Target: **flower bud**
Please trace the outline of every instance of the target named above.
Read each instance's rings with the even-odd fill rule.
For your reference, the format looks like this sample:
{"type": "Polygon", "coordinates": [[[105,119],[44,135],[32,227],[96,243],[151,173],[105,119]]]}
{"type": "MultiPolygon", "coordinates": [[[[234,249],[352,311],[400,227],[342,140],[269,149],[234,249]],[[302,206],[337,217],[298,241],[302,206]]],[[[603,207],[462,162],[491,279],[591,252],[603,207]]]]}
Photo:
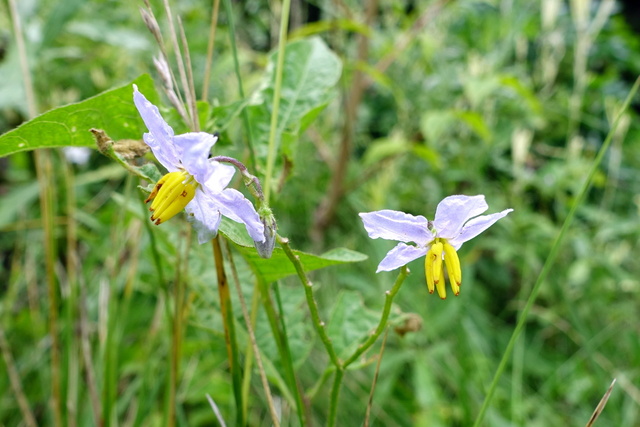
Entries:
{"type": "Polygon", "coordinates": [[[260,218],[264,226],[264,234],[265,240],[262,242],[254,242],[257,251],[260,256],[267,259],[271,257],[275,246],[276,238],[277,224],[274,216],[269,208],[264,207],[259,210],[260,218]]]}

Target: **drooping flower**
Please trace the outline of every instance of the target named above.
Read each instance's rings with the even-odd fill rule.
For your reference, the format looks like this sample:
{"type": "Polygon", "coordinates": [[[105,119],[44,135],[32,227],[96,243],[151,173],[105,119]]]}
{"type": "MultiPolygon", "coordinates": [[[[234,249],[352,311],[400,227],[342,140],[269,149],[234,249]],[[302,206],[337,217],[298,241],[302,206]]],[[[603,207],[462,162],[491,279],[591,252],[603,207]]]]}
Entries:
{"type": "Polygon", "coordinates": [[[264,226],[252,203],[240,192],[231,188],[226,188],[235,173],[235,168],[209,159],[210,150],[217,140],[216,136],[203,132],[196,132],[174,135],[173,129],[164,121],[157,107],[147,100],[134,84],[134,102],[149,132],[143,135],[144,140],[158,160],[169,172],[158,181],[146,202],[153,201],[149,209],[152,213],[151,220],[158,225],[168,220],[185,208],[188,219],[193,225],[197,233],[199,243],[205,243],[216,235],[222,215],[245,225],[247,231],[255,242],[265,242],[264,226]]]}
{"type": "Polygon", "coordinates": [[[377,272],[394,270],[416,259],[425,256],[425,270],[427,285],[431,294],[436,288],[441,299],[447,298],[444,280],[444,269],[445,265],[450,281],[452,290],[455,295],[459,295],[462,276],[459,258],[457,252],[463,243],[475,237],[512,211],[514,209],[508,209],[489,215],[478,216],[487,210],[488,206],[483,195],[470,196],[455,195],[444,198],[437,206],[435,217],[432,222],[421,216],[415,216],[394,210],[383,210],[360,214],[369,237],[396,240],[401,242],[388,253],[378,266],[377,272]],[[416,245],[406,245],[412,241],[416,245]]]}

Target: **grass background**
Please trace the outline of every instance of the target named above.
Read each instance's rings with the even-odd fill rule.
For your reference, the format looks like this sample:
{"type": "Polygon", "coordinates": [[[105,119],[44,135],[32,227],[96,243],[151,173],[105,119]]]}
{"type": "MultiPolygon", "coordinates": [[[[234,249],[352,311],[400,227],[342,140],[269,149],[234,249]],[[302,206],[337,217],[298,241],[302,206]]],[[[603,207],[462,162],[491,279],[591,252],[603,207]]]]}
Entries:
{"type": "MultiPolygon", "coordinates": [[[[516,211],[460,250],[464,279],[461,296],[442,301],[426,292],[423,267],[417,260],[393,307],[397,319],[413,318],[422,328],[402,335],[392,330],[388,335],[372,406],[373,425],[468,425],[474,421],[521,309],[618,109],[640,71],[640,42],[619,2],[571,1],[344,1],[292,2],[291,38],[319,34],[342,61],[343,73],[332,102],[302,136],[289,173],[271,199],[280,231],[299,249],[319,253],[340,245],[369,255],[367,262],[328,268],[313,274],[317,300],[337,342],[376,316],[395,277],[393,273],[374,274],[377,264],[394,243],[368,239],[356,213],[386,208],[432,217],[438,202],[448,194],[484,194],[493,213],[512,206],[516,211]],[[332,178],[342,166],[345,176],[338,187],[332,178]],[[323,211],[335,192],[335,207],[323,211]]],[[[34,153],[22,152],[0,160],[0,347],[0,425],[29,425],[19,405],[22,398],[38,425],[55,425],[50,405],[52,341],[48,329],[52,309],[58,314],[63,425],[93,425],[96,405],[109,425],[166,425],[169,419],[168,396],[176,283],[185,283],[184,328],[175,406],[177,425],[211,425],[216,420],[204,394],[210,394],[230,424],[234,409],[211,248],[191,244],[184,281],[176,280],[176,268],[188,244],[188,225],[177,219],[162,227],[150,227],[136,179],[94,151],[85,165],[70,164],[61,150],[50,152],[53,236],[57,249],[53,263],[57,302],[50,306],[34,153]],[[18,394],[10,376],[17,378],[22,391],[18,394]]],[[[598,425],[637,425],[640,418],[639,271],[640,147],[635,103],[625,115],[585,202],[580,207],[556,263],[537,300],[485,419],[490,426],[584,425],[613,378],[618,382],[598,425]]],[[[152,68],[157,48],[139,16],[137,3],[80,0],[66,1],[19,1],[39,111],[45,111],[125,83],[152,68]]],[[[328,360],[313,332],[299,282],[285,278],[280,285],[297,375],[304,390],[320,385],[308,405],[312,420],[325,423],[330,385],[319,382],[328,360]]],[[[233,5],[242,76],[247,94],[256,90],[271,51],[277,44],[279,6],[248,0],[233,5]]],[[[4,1],[0,6],[0,132],[11,130],[28,116],[11,19],[4,1]]],[[[228,18],[221,8],[208,102],[224,106],[239,99],[230,46],[228,18]]],[[[184,20],[200,94],[212,4],[188,0],[172,6],[184,20]]],[[[376,363],[347,371],[338,409],[338,425],[359,425],[363,421],[376,363]]],[[[241,120],[234,121],[225,132],[220,151],[246,160],[248,155],[241,120]]],[[[252,371],[249,425],[268,425],[268,415],[257,374],[252,371]]],[[[278,369],[278,359],[263,312],[258,313],[257,334],[261,350],[278,369]]],[[[240,256],[234,256],[247,299],[252,300],[254,280],[240,256]]],[[[167,108],[164,113],[179,134],[187,129],[167,108]]],[[[284,425],[297,425],[296,416],[283,404],[284,425]]],[[[152,5],[163,26],[167,23],[159,1],[152,5]]],[[[217,131],[213,121],[204,130],[217,131]]],[[[238,312],[240,335],[245,334],[238,312]]]]}

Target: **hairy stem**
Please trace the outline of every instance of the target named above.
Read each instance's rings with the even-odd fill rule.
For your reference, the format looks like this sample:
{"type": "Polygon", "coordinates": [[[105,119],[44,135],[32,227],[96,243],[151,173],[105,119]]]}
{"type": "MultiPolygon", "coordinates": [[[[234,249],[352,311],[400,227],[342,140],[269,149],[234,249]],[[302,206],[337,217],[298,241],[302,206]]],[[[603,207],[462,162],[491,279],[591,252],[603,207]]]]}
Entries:
{"type": "Polygon", "coordinates": [[[336,425],[337,412],[338,400],[344,374],[344,368],[338,368],[335,372],[333,385],[332,386],[330,398],[329,415],[327,421],[327,426],[332,427],[336,425]]]}
{"type": "Polygon", "coordinates": [[[333,346],[333,344],[325,329],[325,323],[321,320],[317,303],[313,295],[312,284],[308,278],[299,257],[292,251],[287,238],[277,235],[277,241],[282,247],[286,255],[294,266],[300,280],[303,285],[306,299],[312,319],[313,325],[325,348],[332,362],[337,369],[341,369],[342,365],[333,346]]]}

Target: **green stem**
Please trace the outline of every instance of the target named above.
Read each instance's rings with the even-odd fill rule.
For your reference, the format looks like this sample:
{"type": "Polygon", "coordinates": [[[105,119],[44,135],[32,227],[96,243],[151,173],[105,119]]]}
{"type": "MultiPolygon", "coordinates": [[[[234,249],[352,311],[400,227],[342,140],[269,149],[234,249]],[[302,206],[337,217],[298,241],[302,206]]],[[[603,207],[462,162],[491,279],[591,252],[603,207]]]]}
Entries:
{"type": "Polygon", "coordinates": [[[80,379],[79,346],[79,336],[76,332],[78,324],[78,278],[77,230],[75,211],[76,204],[75,193],[75,178],[73,167],[62,156],[61,161],[63,165],[66,188],[66,215],[67,219],[66,236],[66,247],[67,259],[66,266],[67,274],[68,294],[66,306],[66,323],[70,329],[67,333],[68,377],[68,391],[67,395],[68,421],[69,427],[75,427],[78,422],[78,406],[80,379]]]}
{"type": "Polygon", "coordinates": [[[327,426],[331,427],[335,426],[337,415],[337,408],[339,395],[343,377],[344,377],[344,369],[338,368],[335,373],[334,380],[331,391],[330,403],[329,410],[329,416],[327,422],[327,426]]]}
{"type": "MultiPolygon", "coordinates": [[[[167,422],[168,426],[172,427],[176,425],[177,393],[177,387],[180,371],[179,373],[183,336],[183,324],[185,292],[184,273],[188,271],[188,255],[191,244],[191,227],[189,227],[187,233],[187,238],[183,240],[185,243],[182,256],[178,256],[176,261],[176,275],[173,289],[174,293],[174,303],[172,340],[173,344],[171,349],[170,368],[169,416],[167,422]]],[[[176,252],[180,255],[180,248],[178,247],[176,252]]]]}
{"type": "MultiPolygon", "coordinates": [[[[230,263],[233,278],[241,308],[242,313],[244,318],[250,343],[247,353],[249,355],[255,354],[257,367],[259,372],[268,406],[274,427],[280,427],[280,423],[277,411],[275,407],[265,370],[262,363],[262,359],[255,335],[252,323],[242,291],[237,271],[233,258],[229,243],[225,240],[225,252],[230,263]]],[[[244,394],[248,389],[248,382],[243,382],[243,398],[245,403],[243,410],[246,415],[246,404],[249,396],[244,394]]],[[[245,378],[250,377],[250,369],[245,369],[246,374],[245,378]]],[[[244,365],[250,368],[249,364],[244,365]]],[[[258,296],[255,292],[253,296],[258,296]]],[[[248,355],[247,359],[251,359],[248,355]]]]}
{"type": "Polygon", "coordinates": [[[276,141],[279,109],[285,51],[290,7],[291,0],[283,0],[278,47],[277,65],[275,72],[275,80],[273,100],[273,105],[271,113],[271,119],[269,141],[268,149],[267,166],[265,180],[265,200],[268,205],[271,191],[271,182],[275,163],[276,149],[276,141]]]}
{"type": "Polygon", "coordinates": [[[245,424],[242,397],[242,373],[239,361],[239,354],[234,321],[228,280],[225,273],[222,252],[218,235],[212,241],[217,276],[222,318],[225,332],[225,338],[231,374],[236,407],[236,426],[243,427],[245,424]]]}
{"type": "MultiPolygon", "coordinates": [[[[235,38],[235,27],[234,18],[231,0],[224,0],[225,9],[229,26],[229,34],[234,65],[235,73],[237,78],[239,95],[243,100],[245,96],[242,82],[235,38]]],[[[249,149],[251,166],[254,171],[256,167],[256,161],[255,152],[253,146],[253,132],[246,107],[242,112],[243,123],[247,137],[247,144],[249,149]]]]}
{"type": "Polygon", "coordinates": [[[318,392],[324,385],[331,375],[336,369],[334,365],[329,364],[320,377],[312,387],[308,391],[305,396],[307,400],[312,400],[318,392]]]}
{"type": "Polygon", "coordinates": [[[404,265],[401,269],[391,290],[385,292],[385,303],[379,323],[375,330],[364,343],[360,345],[352,355],[344,362],[343,367],[345,368],[355,361],[355,360],[372,346],[384,330],[385,330],[389,316],[393,300],[400,289],[409,272],[408,268],[404,265]]]}
{"type": "Polygon", "coordinates": [[[279,313],[280,327],[284,341],[283,344],[286,349],[288,354],[286,370],[289,378],[289,386],[293,389],[296,400],[297,408],[297,413],[301,426],[305,426],[304,417],[304,407],[302,395],[302,392],[296,378],[288,340],[288,334],[284,317],[284,310],[283,308],[279,290],[279,286],[276,281],[273,285],[273,289],[279,313]]]}
{"type": "Polygon", "coordinates": [[[333,346],[331,339],[329,338],[325,329],[325,323],[320,318],[318,307],[313,295],[312,284],[306,275],[304,268],[298,256],[294,254],[289,244],[289,240],[277,234],[277,241],[282,247],[285,253],[295,268],[298,276],[303,285],[305,295],[315,329],[323,344],[332,362],[338,370],[342,369],[342,365],[333,346]]]}
{"type": "MultiPolygon", "coordinates": [[[[288,387],[290,388],[289,393],[295,396],[296,408],[299,420],[301,425],[307,425],[304,421],[304,410],[302,394],[298,385],[293,365],[293,361],[287,336],[285,331],[281,329],[284,322],[277,320],[279,316],[269,295],[268,287],[264,281],[258,279],[258,287],[262,302],[277,346],[280,359],[284,369],[284,374],[288,387]]],[[[282,310],[279,314],[282,315],[282,310]]]]}
{"type": "Polygon", "coordinates": [[[640,76],[634,84],[621,109],[613,123],[612,127],[592,164],[591,168],[552,247],[540,273],[535,283],[527,301],[518,319],[518,321],[496,371],[479,413],[475,421],[474,426],[479,426],[481,423],[492,399],[499,380],[503,372],[510,357],[515,344],[527,320],[528,314],[536,299],[538,294],[552,267],[555,261],[564,238],[575,217],[577,209],[583,202],[605,153],[609,147],[618,125],[620,119],[628,107],[635,96],[640,85],[640,76]]]}
{"type": "Polygon", "coordinates": [[[35,158],[37,178],[40,186],[40,201],[42,224],[44,235],[45,263],[45,270],[48,293],[49,310],[49,333],[51,341],[51,387],[52,403],[54,426],[63,426],[61,372],[61,359],[60,342],[58,326],[58,289],[55,272],[56,247],[54,237],[54,226],[53,185],[51,184],[54,180],[50,154],[49,150],[36,150],[34,154],[35,158]]]}

